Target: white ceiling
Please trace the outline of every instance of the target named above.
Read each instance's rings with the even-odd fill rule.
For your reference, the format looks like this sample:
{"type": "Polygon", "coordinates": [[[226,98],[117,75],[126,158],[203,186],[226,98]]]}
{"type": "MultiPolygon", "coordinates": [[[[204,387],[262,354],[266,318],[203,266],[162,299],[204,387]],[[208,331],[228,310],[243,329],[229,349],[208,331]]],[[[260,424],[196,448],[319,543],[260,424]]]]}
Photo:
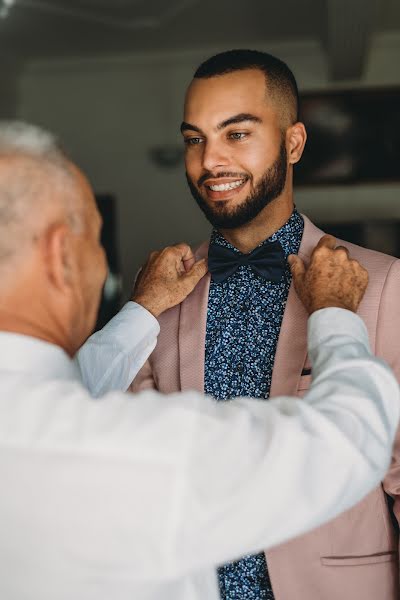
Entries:
{"type": "Polygon", "coordinates": [[[252,39],[256,43],[309,39],[321,41],[328,52],[332,76],[336,78],[356,77],[361,75],[370,36],[374,33],[400,29],[400,0],[15,0],[7,18],[0,19],[0,50],[2,57],[18,57],[23,60],[40,57],[92,56],[137,51],[187,49],[207,46],[238,47],[252,39]]]}

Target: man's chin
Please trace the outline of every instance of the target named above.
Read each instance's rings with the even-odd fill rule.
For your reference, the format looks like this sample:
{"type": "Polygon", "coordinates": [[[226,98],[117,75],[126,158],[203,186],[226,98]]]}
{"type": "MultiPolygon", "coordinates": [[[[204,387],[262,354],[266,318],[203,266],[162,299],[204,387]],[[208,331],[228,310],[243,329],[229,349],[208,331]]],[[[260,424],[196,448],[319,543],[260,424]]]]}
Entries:
{"type": "Polygon", "coordinates": [[[241,214],[234,211],[223,209],[222,206],[220,210],[207,211],[203,209],[203,211],[207,219],[214,228],[219,229],[235,229],[242,226],[247,223],[247,219],[243,219],[241,214]]]}
{"type": "Polygon", "coordinates": [[[202,195],[203,205],[206,206],[209,213],[216,216],[224,216],[228,218],[238,212],[246,205],[248,199],[247,196],[240,198],[238,196],[234,196],[227,198],[215,200],[213,199],[205,198],[202,195]]]}
{"type": "Polygon", "coordinates": [[[210,208],[211,207],[207,206],[207,210],[203,209],[203,211],[207,219],[213,227],[221,229],[228,229],[234,227],[235,216],[235,212],[230,210],[223,206],[210,208]]]}

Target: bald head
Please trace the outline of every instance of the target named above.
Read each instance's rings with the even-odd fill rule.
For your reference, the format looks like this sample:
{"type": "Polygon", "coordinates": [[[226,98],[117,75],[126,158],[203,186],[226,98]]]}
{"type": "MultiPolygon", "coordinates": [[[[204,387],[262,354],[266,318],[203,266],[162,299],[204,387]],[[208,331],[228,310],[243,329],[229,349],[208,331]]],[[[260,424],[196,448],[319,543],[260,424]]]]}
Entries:
{"type": "Polygon", "coordinates": [[[81,226],[81,208],[77,169],[72,164],[58,144],[56,138],[51,134],[35,126],[19,122],[0,121],[0,269],[11,264],[15,257],[26,252],[39,234],[53,222],[67,221],[75,230],[81,226]]]}

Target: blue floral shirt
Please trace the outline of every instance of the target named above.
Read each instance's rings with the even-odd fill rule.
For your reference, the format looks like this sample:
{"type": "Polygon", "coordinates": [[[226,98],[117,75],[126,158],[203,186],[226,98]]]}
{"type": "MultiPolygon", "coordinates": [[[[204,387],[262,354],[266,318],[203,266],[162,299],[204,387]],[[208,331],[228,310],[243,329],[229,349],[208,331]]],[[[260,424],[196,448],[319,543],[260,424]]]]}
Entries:
{"type": "MultiPolygon", "coordinates": [[[[267,281],[254,273],[250,266],[240,266],[234,274],[222,283],[211,282],[209,294],[207,320],[205,354],[205,392],[216,399],[225,401],[238,396],[248,396],[263,399],[268,399],[278,338],[291,281],[290,270],[288,264],[280,282],[267,281]]],[[[274,598],[264,554],[244,557],[237,562],[222,566],[218,571],[221,596],[223,600],[273,600],[274,598]]],[[[295,208],[287,223],[263,243],[277,240],[281,243],[285,256],[298,253],[305,223],[295,208]]],[[[214,230],[210,241],[240,252],[226,241],[218,231],[214,230]]]]}

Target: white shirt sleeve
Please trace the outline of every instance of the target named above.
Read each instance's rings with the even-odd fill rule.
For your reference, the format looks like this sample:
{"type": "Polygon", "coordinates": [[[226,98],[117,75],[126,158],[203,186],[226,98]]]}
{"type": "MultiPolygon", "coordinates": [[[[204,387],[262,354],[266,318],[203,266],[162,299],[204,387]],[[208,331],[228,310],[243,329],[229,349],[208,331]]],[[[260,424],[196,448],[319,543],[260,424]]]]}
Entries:
{"type": "Polygon", "coordinates": [[[76,359],[81,375],[82,381],[93,397],[99,397],[110,391],[120,390],[125,392],[156,346],[157,339],[160,329],[157,319],[142,306],[130,300],[121,310],[107,325],[90,337],[77,353],[76,359]]]}
{"type": "Polygon", "coordinates": [[[205,566],[210,561],[220,563],[279,544],[333,518],[356,503],[380,482],[390,463],[391,452],[387,445],[388,440],[393,441],[398,424],[400,404],[399,387],[388,367],[381,360],[371,357],[367,331],[361,319],[348,311],[332,308],[319,311],[310,317],[308,327],[308,348],[313,370],[313,383],[303,400],[285,397],[264,401],[243,400],[206,408],[196,417],[190,436],[191,453],[188,457],[177,520],[175,546],[170,548],[170,556],[176,556],[175,569],[205,566]]]}
{"type": "Polygon", "coordinates": [[[94,572],[99,590],[141,581],[162,582],[278,544],[332,518],[360,500],[381,481],[389,463],[393,438],[399,419],[399,388],[390,370],[370,353],[366,329],[359,317],[341,309],[327,309],[314,314],[309,321],[309,351],[315,378],[305,399],[239,400],[220,404],[195,392],[163,396],[152,390],[129,398],[117,392],[105,396],[102,402],[93,402],[77,382],[54,381],[35,391],[30,381],[25,403],[11,398],[0,459],[2,532],[0,548],[5,573],[13,570],[13,558],[8,539],[18,551],[16,564],[30,565],[23,578],[39,577],[43,570],[56,581],[91,581],[94,572]]]}

